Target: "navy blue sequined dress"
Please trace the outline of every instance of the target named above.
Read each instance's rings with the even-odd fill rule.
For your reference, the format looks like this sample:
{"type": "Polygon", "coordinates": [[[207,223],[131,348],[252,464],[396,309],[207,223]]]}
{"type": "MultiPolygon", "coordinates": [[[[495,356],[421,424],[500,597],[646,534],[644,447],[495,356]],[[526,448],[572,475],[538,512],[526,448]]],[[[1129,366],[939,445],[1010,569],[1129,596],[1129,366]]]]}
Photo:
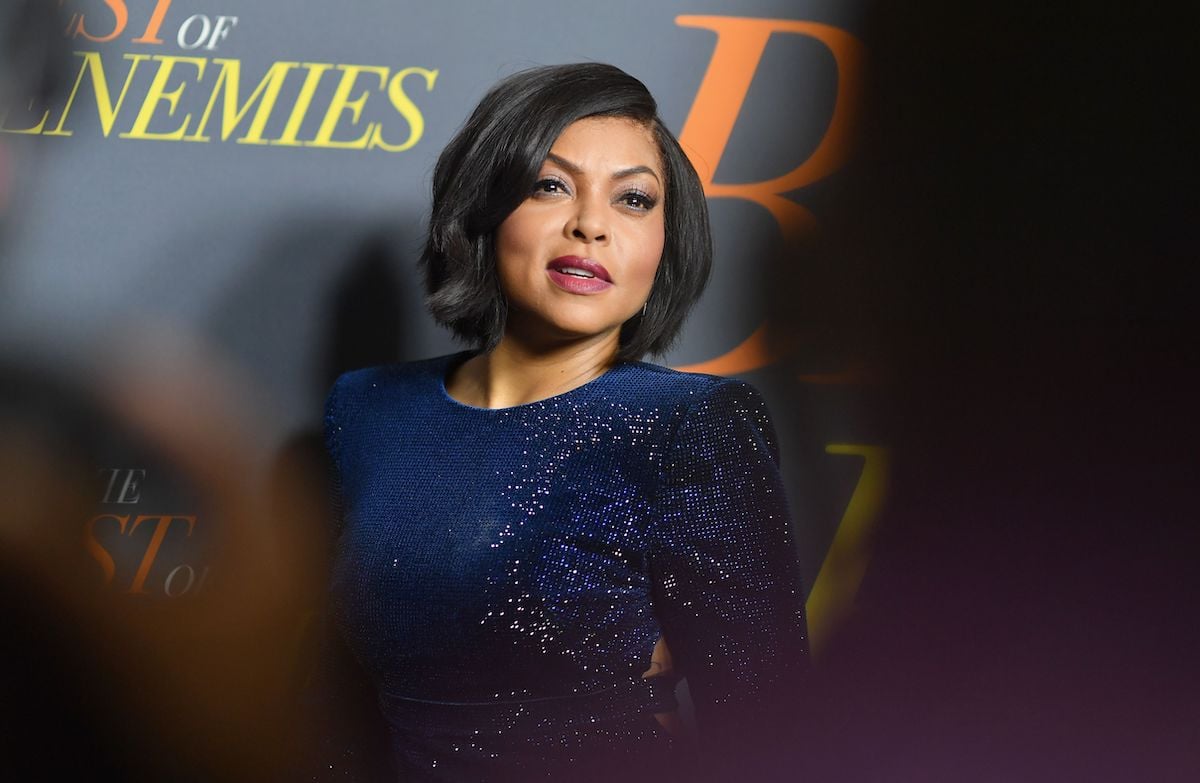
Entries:
{"type": "Polygon", "coordinates": [[[672,757],[672,741],[651,713],[674,708],[673,683],[642,679],[659,635],[665,635],[678,674],[687,678],[704,747],[718,746],[775,709],[795,709],[796,687],[806,663],[804,608],[774,432],[759,392],[742,381],[675,371],[647,363],[620,363],[584,386],[541,401],[499,410],[459,403],[446,393],[445,376],[472,351],[428,360],[355,371],[341,376],[327,400],[326,431],[343,525],[333,570],[331,601],[338,629],[376,690],[395,762],[407,780],[527,780],[572,773],[577,781],[614,758],[655,778],[672,757]]]}

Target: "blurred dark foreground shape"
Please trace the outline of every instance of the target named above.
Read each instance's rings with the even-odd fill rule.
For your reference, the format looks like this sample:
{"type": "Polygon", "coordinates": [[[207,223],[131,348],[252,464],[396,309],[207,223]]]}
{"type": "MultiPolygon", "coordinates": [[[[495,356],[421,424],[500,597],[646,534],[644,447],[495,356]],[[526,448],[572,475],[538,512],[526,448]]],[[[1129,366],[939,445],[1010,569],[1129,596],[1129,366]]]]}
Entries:
{"type": "Polygon", "coordinates": [[[1197,487],[1197,369],[1196,286],[1183,283],[1197,258],[1193,87],[1185,83],[1195,24],[1173,6],[1112,3],[876,3],[866,18],[865,41],[872,64],[855,161],[829,193],[821,233],[802,259],[781,259],[773,288],[776,317],[800,334],[818,333],[880,370],[886,386],[880,413],[893,453],[892,487],[851,619],[823,650],[807,727],[795,738],[805,760],[795,779],[851,781],[1184,781],[1200,779],[1200,623],[1196,622],[1197,487]]]}
{"type": "Polygon", "coordinates": [[[64,374],[6,367],[0,423],[0,474],[6,506],[0,533],[0,606],[7,631],[0,678],[4,682],[0,713],[0,739],[12,779],[249,781],[288,780],[298,751],[311,743],[301,727],[297,698],[309,669],[311,621],[319,606],[324,564],[322,477],[297,460],[276,467],[264,494],[263,467],[252,462],[254,422],[245,418],[249,406],[232,396],[214,365],[158,362],[157,369],[171,368],[170,381],[125,372],[118,382],[64,380],[64,374]],[[194,490],[208,534],[203,553],[209,572],[203,590],[172,598],[152,593],[134,594],[123,584],[106,584],[101,561],[85,544],[84,530],[106,488],[96,468],[115,439],[156,455],[156,475],[169,471],[194,490]]]}
{"type": "MultiPolygon", "coordinates": [[[[170,781],[293,781],[295,761],[312,742],[298,700],[313,665],[313,618],[320,613],[327,557],[325,476],[321,460],[298,453],[274,463],[265,454],[265,412],[248,383],[209,350],[162,324],[145,324],[134,334],[97,335],[91,347],[61,345],[46,337],[32,345],[4,339],[0,352],[0,616],[6,636],[0,651],[0,744],[5,780],[170,781]],[[118,551],[127,539],[146,549],[172,543],[147,536],[134,517],[142,511],[192,516],[197,533],[185,542],[207,566],[202,589],[170,590],[138,550],[132,564],[146,564],[130,583],[129,555],[118,551]],[[143,509],[103,507],[113,489],[105,483],[111,469],[147,466],[149,481],[181,488],[190,505],[143,509]],[[96,345],[122,345],[138,362],[116,362],[96,345]],[[158,580],[156,590],[141,589],[147,577],[158,580]]],[[[15,0],[0,7],[0,114],[29,100],[44,103],[62,87],[68,53],[57,3],[15,0]]],[[[20,145],[25,158],[15,161],[7,136],[0,134],[0,243],[12,232],[29,187],[36,185],[36,146],[20,145]]],[[[4,291],[4,245],[0,244],[0,294],[4,291]]]]}

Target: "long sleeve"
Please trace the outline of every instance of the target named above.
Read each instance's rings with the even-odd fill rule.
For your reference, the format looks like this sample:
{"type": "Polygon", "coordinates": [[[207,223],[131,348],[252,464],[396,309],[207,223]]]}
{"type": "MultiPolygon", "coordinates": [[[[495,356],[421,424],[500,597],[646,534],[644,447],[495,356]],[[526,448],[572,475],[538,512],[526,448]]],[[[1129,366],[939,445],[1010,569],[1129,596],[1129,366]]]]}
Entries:
{"type": "MultiPolygon", "coordinates": [[[[336,628],[327,605],[323,606],[316,623],[315,660],[300,706],[306,711],[305,720],[314,735],[309,746],[300,750],[300,766],[294,778],[325,783],[366,780],[382,780],[392,776],[386,752],[386,740],[373,689],[336,628]]],[[[329,558],[344,527],[340,456],[342,427],[346,417],[341,390],[346,377],[342,376],[330,391],[325,404],[324,429],[329,558]]]]}
{"type": "Polygon", "coordinates": [[[787,500],[779,468],[779,446],[763,399],[751,385],[735,380],[722,380],[698,397],[684,417],[664,458],[657,507],[659,514],[651,557],[655,610],[680,674],[687,678],[707,763],[729,763],[750,753],[760,758],[764,743],[776,742],[781,728],[799,711],[800,689],[808,663],[803,598],[787,500]]]}

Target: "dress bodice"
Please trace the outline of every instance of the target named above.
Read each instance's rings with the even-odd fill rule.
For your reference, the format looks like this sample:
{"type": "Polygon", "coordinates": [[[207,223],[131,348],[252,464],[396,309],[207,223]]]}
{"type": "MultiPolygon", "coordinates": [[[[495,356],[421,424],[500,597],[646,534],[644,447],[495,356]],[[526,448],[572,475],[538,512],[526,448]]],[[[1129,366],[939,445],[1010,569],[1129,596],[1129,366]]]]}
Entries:
{"type": "Polygon", "coordinates": [[[326,436],[336,469],[342,530],[334,565],[331,597],[336,619],[347,644],[377,687],[386,719],[401,725],[413,705],[457,705],[465,709],[420,710],[423,727],[448,714],[447,731],[471,731],[472,714],[487,715],[486,728],[535,733],[546,728],[546,704],[586,713],[659,710],[671,694],[638,687],[658,637],[665,634],[679,673],[687,677],[701,727],[758,700],[775,698],[803,666],[805,653],[802,599],[774,432],[760,394],[744,381],[674,371],[642,362],[617,364],[587,384],[545,400],[504,409],[481,409],[458,402],[446,392],[445,377],[469,352],[342,375],[327,401],[326,436]]]}

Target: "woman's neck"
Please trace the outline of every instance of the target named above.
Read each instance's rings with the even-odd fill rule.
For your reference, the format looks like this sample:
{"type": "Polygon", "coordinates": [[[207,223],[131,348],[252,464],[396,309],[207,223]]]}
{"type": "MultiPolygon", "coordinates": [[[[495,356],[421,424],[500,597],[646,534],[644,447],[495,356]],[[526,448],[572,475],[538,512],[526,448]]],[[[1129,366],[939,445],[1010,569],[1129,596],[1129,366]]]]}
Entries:
{"type": "Polygon", "coordinates": [[[475,356],[462,364],[446,380],[446,391],[456,400],[475,407],[490,408],[503,408],[535,402],[570,391],[602,375],[616,360],[619,334],[615,331],[608,334],[552,346],[541,345],[533,346],[507,333],[492,352],[475,356]]]}

